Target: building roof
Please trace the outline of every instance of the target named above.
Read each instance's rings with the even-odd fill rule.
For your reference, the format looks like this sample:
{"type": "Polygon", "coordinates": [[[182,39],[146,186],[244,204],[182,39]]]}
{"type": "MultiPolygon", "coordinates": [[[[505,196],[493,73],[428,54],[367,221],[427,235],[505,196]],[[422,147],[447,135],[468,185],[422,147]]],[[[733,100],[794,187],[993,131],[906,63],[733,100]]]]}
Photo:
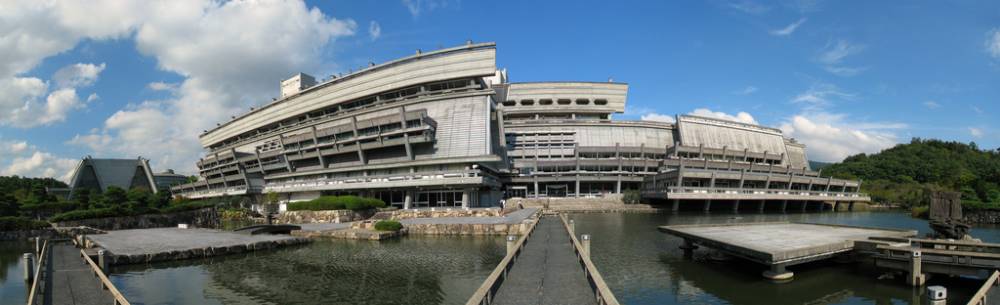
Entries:
{"type": "Polygon", "coordinates": [[[75,190],[82,187],[87,187],[98,188],[102,191],[106,191],[108,187],[115,186],[126,190],[136,187],[145,187],[156,193],[155,181],[147,159],[140,158],[132,159],[98,159],[88,156],[83,158],[76,168],[70,182],[70,189],[75,190]],[[136,182],[141,183],[136,186],[136,182]]]}

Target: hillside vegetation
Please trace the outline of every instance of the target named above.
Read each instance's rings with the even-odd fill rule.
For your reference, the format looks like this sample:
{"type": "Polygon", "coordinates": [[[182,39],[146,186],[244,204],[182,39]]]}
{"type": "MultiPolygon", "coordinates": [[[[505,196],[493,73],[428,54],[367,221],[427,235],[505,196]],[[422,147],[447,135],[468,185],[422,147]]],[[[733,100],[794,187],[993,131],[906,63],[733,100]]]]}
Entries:
{"type": "Polygon", "coordinates": [[[832,176],[838,178],[863,180],[862,191],[870,194],[875,202],[897,204],[905,206],[922,206],[928,204],[926,199],[929,192],[936,190],[949,190],[961,192],[964,205],[971,208],[1000,208],[1000,150],[981,150],[974,142],[969,144],[914,138],[909,144],[900,144],[876,154],[860,154],[848,157],[844,161],[824,167],[822,171],[823,176],[832,176]]]}

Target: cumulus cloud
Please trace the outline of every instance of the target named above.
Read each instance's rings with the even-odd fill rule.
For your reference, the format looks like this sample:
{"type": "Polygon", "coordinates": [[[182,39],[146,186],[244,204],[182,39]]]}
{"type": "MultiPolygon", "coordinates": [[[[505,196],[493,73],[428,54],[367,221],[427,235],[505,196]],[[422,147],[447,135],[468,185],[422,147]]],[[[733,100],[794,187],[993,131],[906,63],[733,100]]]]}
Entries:
{"type": "Polygon", "coordinates": [[[870,122],[849,122],[843,114],[821,113],[796,114],[782,124],[780,128],[786,136],[794,138],[806,145],[810,159],[814,160],[832,162],[840,161],[848,156],[860,153],[874,153],[893,146],[898,143],[897,137],[891,130],[904,128],[908,126],[900,123],[870,122]]]}
{"type": "Polygon", "coordinates": [[[974,127],[969,127],[968,130],[971,136],[978,138],[982,137],[984,133],[982,129],[974,127]]]}
{"type": "Polygon", "coordinates": [[[64,181],[68,181],[78,161],[74,159],[66,158],[61,158],[50,153],[42,151],[22,140],[8,140],[0,139],[0,176],[6,176],[15,175],[27,177],[52,177],[64,181]]]}
{"type": "Polygon", "coordinates": [[[105,69],[106,65],[103,63],[96,65],[88,63],[78,63],[64,67],[55,72],[52,78],[60,88],[76,88],[90,86],[97,80],[99,74],[105,69]]]}
{"type": "Polygon", "coordinates": [[[379,23],[375,21],[371,21],[369,25],[368,32],[370,37],[372,41],[376,40],[380,37],[381,33],[381,28],[379,23]]]}
{"type": "Polygon", "coordinates": [[[671,123],[675,122],[674,116],[650,112],[642,115],[641,118],[642,121],[651,121],[671,123]]]}
{"type": "Polygon", "coordinates": [[[987,37],[984,43],[986,51],[989,55],[995,59],[1000,59],[1000,28],[995,28],[988,32],[987,33],[987,37]]]}
{"type": "Polygon", "coordinates": [[[801,26],[808,19],[802,18],[797,21],[783,28],[770,31],[769,34],[776,36],[788,36],[795,32],[799,26],[801,26]]]}
{"type": "Polygon", "coordinates": [[[158,82],[152,82],[147,85],[147,86],[150,90],[157,91],[173,91],[177,89],[178,88],[178,84],[174,83],[158,82]]]}
{"type": "Polygon", "coordinates": [[[740,112],[735,115],[732,115],[722,112],[711,111],[711,110],[704,108],[698,108],[688,114],[699,116],[726,120],[745,123],[750,124],[759,124],[754,118],[753,116],[746,112],[740,112]]]}

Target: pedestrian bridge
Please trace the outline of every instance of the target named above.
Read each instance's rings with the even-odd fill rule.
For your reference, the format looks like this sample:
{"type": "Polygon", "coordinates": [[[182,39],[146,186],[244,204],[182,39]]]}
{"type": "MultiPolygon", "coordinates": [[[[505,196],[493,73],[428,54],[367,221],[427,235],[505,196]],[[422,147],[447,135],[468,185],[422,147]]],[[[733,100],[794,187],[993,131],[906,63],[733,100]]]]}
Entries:
{"type": "Polygon", "coordinates": [[[619,304],[590,259],[589,236],[584,235],[582,243],[574,234],[574,227],[563,215],[558,216],[541,216],[522,237],[508,236],[507,255],[468,301],[466,305],[512,304],[580,304],[613,305],[619,304]]]}

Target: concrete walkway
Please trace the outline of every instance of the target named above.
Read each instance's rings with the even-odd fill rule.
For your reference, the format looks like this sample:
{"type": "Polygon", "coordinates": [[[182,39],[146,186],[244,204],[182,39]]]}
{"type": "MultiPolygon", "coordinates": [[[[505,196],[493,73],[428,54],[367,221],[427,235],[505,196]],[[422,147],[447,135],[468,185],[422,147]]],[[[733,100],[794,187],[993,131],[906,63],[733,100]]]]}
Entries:
{"type": "Polygon", "coordinates": [[[110,292],[102,288],[99,278],[92,273],[91,268],[80,255],[80,250],[67,242],[52,243],[46,269],[47,274],[46,281],[46,288],[44,292],[44,304],[65,304],[82,305],[95,304],[105,305],[113,303],[113,297],[110,292]]]}
{"type": "Polygon", "coordinates": [[[496,294],[493,304],[506,305],[544,304],[549,305],[571,304],[575,305],[596,304],[595,298],[582,267],[574,253],[569,234],[558,217],[542,217],[536,226],[535,231],[525,245],[522,253],[515,262],[507,277],[496,294]]]}

